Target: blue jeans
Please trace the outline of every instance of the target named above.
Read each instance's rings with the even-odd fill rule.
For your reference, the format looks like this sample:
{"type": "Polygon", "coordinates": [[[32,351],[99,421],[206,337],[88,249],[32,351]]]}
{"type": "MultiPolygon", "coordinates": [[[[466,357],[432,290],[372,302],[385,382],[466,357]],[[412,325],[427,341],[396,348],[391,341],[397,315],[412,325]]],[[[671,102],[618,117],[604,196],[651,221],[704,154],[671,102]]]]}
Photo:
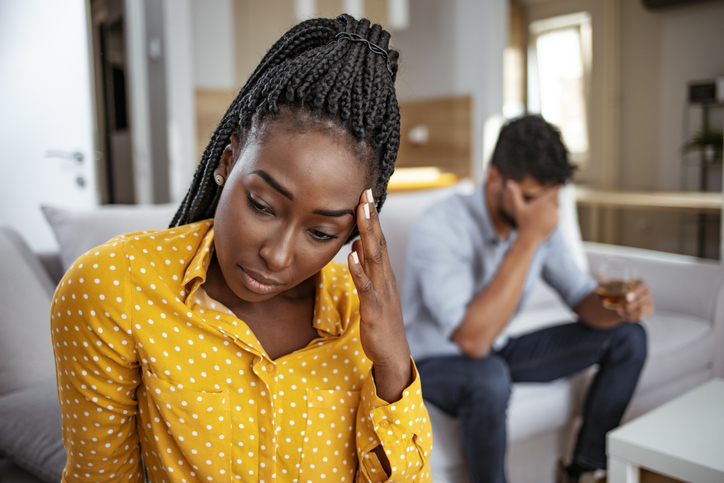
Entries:
{"type": "Polygon", "coordinates": [[[421,379],[423,395],[426,400],[460,420],[465,457],[474,483],[505,483],[506,413],[512,382],[546,382],[574,374],[595,364],[600,367],[587,394],[583,410],[583,423],[579,432],[572,462],[588,468],[606,468],[605,434],[618,425],[635,389],[646,355],[646,333],[640,324],[624,323],[610,330],[595,330],[577,322],[548,328],[510,340],[505,347],[483,358],[475,359],[464,356],[448,356],[425,359],[416,362],[421,379]]]}

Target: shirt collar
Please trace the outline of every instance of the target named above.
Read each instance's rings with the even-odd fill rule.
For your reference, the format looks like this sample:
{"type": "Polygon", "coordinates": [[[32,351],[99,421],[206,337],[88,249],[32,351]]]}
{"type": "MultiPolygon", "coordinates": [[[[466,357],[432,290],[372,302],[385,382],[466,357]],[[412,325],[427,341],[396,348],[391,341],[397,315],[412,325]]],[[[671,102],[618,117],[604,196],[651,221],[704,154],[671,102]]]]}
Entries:
{"type": "Polygon", "coordinates": [[[186,289],[187,297],[185,303],[191,305],[194,293],[200,285],[205,282],[207,272],[214,249],[214,237],[213,220],[207,220],[203,222],[199,222],[197,227],[192,224],[191,227],[197,229],[192,233],[198,233],[198,236],[202,236],[201,242],[185,273],[183,281],[183,285],[186,289]],[[208,229],[204,234],[203,231],[208,225],[208,229]]]}
{"type": "MultiPolygon", "coordinates": [[[[338,277],[340,280],[342,274],[336,272],[344,269],[332,261],[316,275],[316,290],[314,314],[314,326],[322,336],[337,336],[342,334],[343,330],[340,313],[338,307],[342,293],[341,287],[337,287],[338,277]]],[[[185,273],[183,283],[187,294],[185,302],[190,308],[194,303],[194,296],[199,287],[205,282],[208,268],[214,249],[214,236],[213,219],[198,223],[201,225],[195,232],[202,236],[201,242],[185,273]],[[203,229],[208,225],[208,230],[203,234],[203,229]]]]}
{"type": "Polygon", "coordinates": [[[341,279],[341,275],[336,272],[343,269],[339,265],[331,262],[316,275],[316,292],[313,327],[323,336],[337,336],[342,334],[343,330],[339,306],[343,291],[337,288],[337,279],[341,279]]]}

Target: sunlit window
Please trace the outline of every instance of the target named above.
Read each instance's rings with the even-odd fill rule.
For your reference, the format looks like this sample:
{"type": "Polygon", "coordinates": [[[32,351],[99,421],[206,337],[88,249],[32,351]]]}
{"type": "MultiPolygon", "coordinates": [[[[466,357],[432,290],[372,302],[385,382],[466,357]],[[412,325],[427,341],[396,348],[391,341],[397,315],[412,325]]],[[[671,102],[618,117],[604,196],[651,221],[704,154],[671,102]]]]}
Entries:
{"type": "Polygon", "coordinates": [[[587,113],[587,104],[588,82],[591,64],[591,28],[590,15],[585,12],[537,21],[530,23],[530,44],[528,74],[528,110],[532,113],[540,113],[545,119],[558,127],[571,154],[572,161],[581,166],[585,166],[588,160],[589,144],[587,113]]]}

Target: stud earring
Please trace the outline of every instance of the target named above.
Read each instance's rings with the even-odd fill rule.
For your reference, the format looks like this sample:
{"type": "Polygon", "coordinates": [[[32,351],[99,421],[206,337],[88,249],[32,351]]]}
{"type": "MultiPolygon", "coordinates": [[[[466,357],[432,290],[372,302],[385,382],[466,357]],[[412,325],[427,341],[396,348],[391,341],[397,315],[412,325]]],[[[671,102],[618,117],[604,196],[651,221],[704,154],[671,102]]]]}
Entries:
{"type": "Polygon", "coordinates": [[[220,175],[221,174],[216,174],[214,177],[216,184],[220,186],[224,186],[225,180],[224,176],[220,175]]]}

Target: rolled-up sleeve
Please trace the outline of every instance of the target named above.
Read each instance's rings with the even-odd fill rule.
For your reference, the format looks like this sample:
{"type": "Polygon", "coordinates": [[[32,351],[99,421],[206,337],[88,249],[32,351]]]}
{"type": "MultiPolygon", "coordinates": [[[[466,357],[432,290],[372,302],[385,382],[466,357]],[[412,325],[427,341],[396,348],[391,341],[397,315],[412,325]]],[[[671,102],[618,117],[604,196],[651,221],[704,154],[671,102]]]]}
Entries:
{"type": "Polygon", "coordinates": [[[360,463],[360,469],[357,481],[375,483],[390,481],[403,482],[432,482],[428,463],[433,441],[432,430],[427,410],[424,405],[419,377],[413,361],[413,381],[404,391],[401,399],[393,403],[388,403],[377,396],[375,383],[370,371],[362,388],[356,423],[357,431],[357,450],[360,463]],[[391,465],[391,475],[387,476],[373,449],[381,445],[391,465]]]}
{"type": "Polygon", "coordinates": [[[546,243],[547,248],[542,275],[544,279],[551,287],[555,289],[568,306],[573,310],[582,300],[596,289],[597,283],[591,274],[582,270],[576,263],[570,251],[563,238],[560,228],[557,228],[546,243]]]}

